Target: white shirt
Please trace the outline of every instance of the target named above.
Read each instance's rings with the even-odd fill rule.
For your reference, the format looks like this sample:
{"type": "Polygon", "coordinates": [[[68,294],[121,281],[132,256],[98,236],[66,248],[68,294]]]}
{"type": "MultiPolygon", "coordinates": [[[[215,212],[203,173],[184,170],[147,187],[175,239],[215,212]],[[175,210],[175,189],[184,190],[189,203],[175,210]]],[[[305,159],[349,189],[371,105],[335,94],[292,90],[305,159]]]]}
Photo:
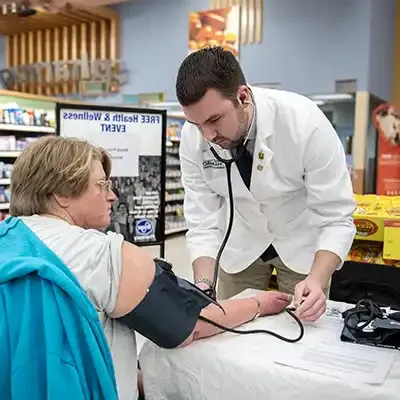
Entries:
{"type": "Polygon", "coordinates": [[[63,220],[35,215],[27,217],[20,217],[25,224],[38,236],[40,240],[54,252],[74,274],[99,313],[102,321],[104,331],[112,356],[120,400],[137,400],[138,396],[137,381],[137,357],[135,333],[131,330],[114,319],[108,318],[105,313],[111,313],[115,308],[121,271],[121,248],[124,236],[111,232],[105,234],[95,230],[87,230],[70,224],[63,220]]]}
{"type": "MultiPolygon", "coordinates": [[[[306,97],[290,92],[269,89],[251,88],[257,108],[256,122],[257,126],[250,191],[246,188],[235,164],[232,165],[232,180],[235,208],[234,222],[230,238],[221,259],[221,266],[228,274],[243,271],[262,254],[269,244],[273,244],[283,262],[292,270],[305,274],[310,271],[317,250],[327,250],[336,254],[344,261],[354,239],[355,229],[352,217],[355,205],[351,181],[347,168],[344,150],[337,133],[318,106],[306,97]]],[[[227,226],[228,218],[228,193],[225,166],[215,160],[206,141],[194,125],[186,123],[182,129],[180,150],[182,181],[185,190],[184,211],[188,227],[187,241],[192,261],[201,256],[207,256],[215,258],[227,226]]],[[[226,156],[226,151],[220,154],[226,156]]]]}

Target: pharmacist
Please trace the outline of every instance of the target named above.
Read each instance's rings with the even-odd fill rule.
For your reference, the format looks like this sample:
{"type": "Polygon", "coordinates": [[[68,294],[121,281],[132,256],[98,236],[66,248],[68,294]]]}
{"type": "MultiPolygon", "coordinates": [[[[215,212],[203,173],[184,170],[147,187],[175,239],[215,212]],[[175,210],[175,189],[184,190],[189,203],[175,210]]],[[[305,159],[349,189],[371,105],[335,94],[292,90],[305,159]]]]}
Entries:
{"type": "Polygon", "coordinates": [[[216,159],[209,147],[216,149],[219,155],[238,158],[232,165],[232,181],[234,204],[234,220],[232,230],[220,263],[218,297],[222,299],[236,295],[247,288],[266,289],[275,267],[280,290],[293,294],[297,315],[305,322],[315,321],[324,313],[332,274],[341,267],[352,244],[355,232],[352,216],[355,206],[351,180],[347,169],[344,150],[335,130],[318,106],[308,98],[290,92],[252,87],[247,84],[237,59],[229,52],[220,47],[211,47],[191,53],[179,67],[176,84],[176,93],[187,120],[182,131],[180,149],[182,180],[185,192],[184,211],[188,227],[187,240],[193,266],[195,284],[204,289],[211,285],[215,259],[227,227],[229,215],[228,187],[225,165],[216,159]]]}

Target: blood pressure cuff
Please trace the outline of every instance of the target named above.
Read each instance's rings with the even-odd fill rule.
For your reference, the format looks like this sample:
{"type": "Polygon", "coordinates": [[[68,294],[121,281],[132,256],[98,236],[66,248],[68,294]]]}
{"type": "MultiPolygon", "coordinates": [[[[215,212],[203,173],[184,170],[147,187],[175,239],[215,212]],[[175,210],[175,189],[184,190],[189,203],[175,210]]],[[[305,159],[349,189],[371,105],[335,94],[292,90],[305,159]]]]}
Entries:
{"type": "Polygon", "coordinates": [[[193,331],[201,311],[213,301],[204,293],[190,282],[178,277],[173,273],[171,264],[159,259],[155,261],[155,277],[144,299],[129,314],[117,319],[120,322],[139,333],[161,347],[166,348],[172,348],[176,347],[185,341],[193,331]]]}

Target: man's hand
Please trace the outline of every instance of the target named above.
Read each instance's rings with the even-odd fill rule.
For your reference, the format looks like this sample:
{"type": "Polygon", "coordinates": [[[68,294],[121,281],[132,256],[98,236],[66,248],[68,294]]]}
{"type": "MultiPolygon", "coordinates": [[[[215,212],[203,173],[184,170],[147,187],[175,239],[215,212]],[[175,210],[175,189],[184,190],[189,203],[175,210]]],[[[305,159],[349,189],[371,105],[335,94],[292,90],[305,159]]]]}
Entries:
{"type": "Polygon", "coordinates": [[[292,296],[281,292],[271,291],[265,291],[254,296],[260,303],[260,316],[264,316],[269,315],[278,314],[284,310],[292,301],[292,296]]]}
{"type": "Polygon", "coordinates": [[[323,286],[320,281],[309,276],[305,279],[297,284],[295,288],[294,303],[296,310],[295,315],[304,322],[313,322],[319,319],[324,313],[326,309],[326,297],[323,291],[323,286]]]}

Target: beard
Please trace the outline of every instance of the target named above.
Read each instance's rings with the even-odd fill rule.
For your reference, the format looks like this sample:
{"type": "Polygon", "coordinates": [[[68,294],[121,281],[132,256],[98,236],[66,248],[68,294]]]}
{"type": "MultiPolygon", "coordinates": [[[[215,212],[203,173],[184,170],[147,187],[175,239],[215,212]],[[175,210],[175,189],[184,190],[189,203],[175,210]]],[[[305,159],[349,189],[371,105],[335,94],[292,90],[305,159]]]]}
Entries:
{"type": "Polygon", "coordinates": [[[213,142],[220,146],[222,148],[227,150],[231,150],[241,145],[245,140],[248,134],[248,117],[243,107],[239,106],[236,107],[237,111],[238,127],[233,139],[229,139],[223,136],[219,135],[215,138],[213,142]]]}

